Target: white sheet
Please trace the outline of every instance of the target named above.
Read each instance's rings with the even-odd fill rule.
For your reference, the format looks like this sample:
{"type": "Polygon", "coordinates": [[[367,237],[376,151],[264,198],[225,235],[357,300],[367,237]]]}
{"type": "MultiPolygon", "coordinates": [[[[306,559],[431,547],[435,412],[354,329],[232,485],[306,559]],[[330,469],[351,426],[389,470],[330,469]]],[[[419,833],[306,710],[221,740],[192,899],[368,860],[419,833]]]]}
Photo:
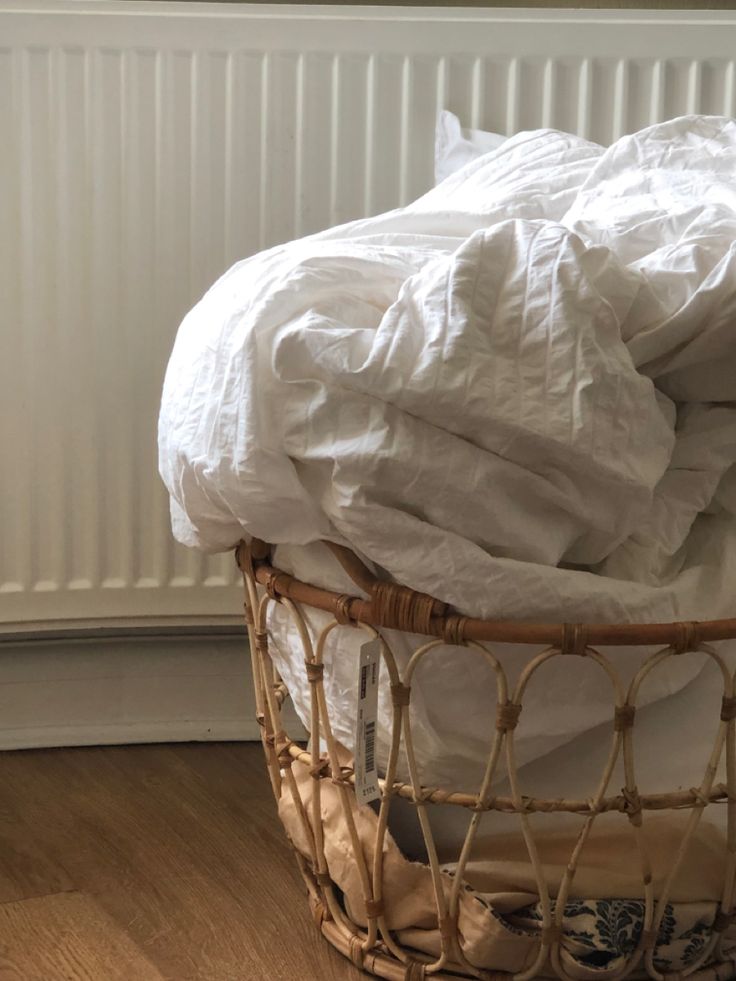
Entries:
{"type": "Polygon", "coordinates": [[[438,115],[435,139],[435,182],[440,182],[475,159],[498,148],[508,138],[501,134],[469,128],[463,128],[458,117],[447,110],[443,110],[438,115]]]}
{"type": "MultiPolygon", "coordinates": [[[[736,458],[734,406],[707,403],[734,397],[732,242],[736,239],[736,126],[725,119],[686,117],[622,140],[607,151],[582,139],[550,131],[520,134],[452,176],[408,208],[325,232],[240,262],[217,282],[182,324],[166,376],[160,420],[160,468],[171,494],[174,532],[182,542],[212,550],[231,547],[243,534],[300,546],[326,538],[349,544],[399,581],[445,600],[465,613],[526,619],[602,621],[702,619],[732,614],[731,584],[736,574],[736,533],[728,471],[736,458]],[[700,403],[678,409],[670,398],[700,403]]],[[[452,656],[425,692],[429,704],[424,732],[434,775],[462,781],[475,771],[487,718],[487,696],[478,694],[479,675],[452,656]],[[468,731],[449,736],[431,702],[449,686],[468,731]]],[[[561,713],[546,708],[525,738],[528,759],[606,719],[598,677],[568,673],[555,682],[561,713]]],[[[683,661],[661,676],[649,694],[655,700],[681,688],[697,671],[683,661]]],[[[353,693],[349,678],[335,683],[334,705],[350,719],[353,693]]]]}

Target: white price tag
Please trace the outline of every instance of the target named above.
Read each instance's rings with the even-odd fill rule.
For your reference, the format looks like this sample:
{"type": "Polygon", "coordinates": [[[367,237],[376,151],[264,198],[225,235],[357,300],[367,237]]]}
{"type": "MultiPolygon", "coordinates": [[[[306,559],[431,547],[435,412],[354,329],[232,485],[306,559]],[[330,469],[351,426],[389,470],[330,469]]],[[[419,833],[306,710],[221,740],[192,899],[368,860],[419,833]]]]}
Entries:
{"type": "Polygon", "coordinates": [[[358,679],[358,707],[355,746],[355,788],[357,800],[362,805],[380,798],[381,794],[378,784],[375,756],[378,692],[381,644],[380,637],[361,645],[358,679]]]}

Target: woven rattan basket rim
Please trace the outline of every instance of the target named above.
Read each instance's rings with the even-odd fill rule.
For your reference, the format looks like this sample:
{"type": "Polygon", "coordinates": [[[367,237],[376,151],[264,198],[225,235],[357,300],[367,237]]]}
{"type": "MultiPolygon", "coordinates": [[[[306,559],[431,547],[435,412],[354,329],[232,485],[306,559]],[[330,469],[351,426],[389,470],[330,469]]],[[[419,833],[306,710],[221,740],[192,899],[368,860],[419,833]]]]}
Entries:
{"type": "Polygon", "coordinates": [[[236,559],[243,572],[251,568],[256,581],[265,586],[275,599],[285,598],[333,614],[338,621],[348,624],[360,623],[445,639],[449,643],[463,643],[467,641],[489,641],[502,643],[545,645],[558,648],[566,653],[581,654],[590,646],[669,646],[681,651],[695,650],[703,643],[736,638],[736,618],[702,621],[658,623],[546,623],[465,617],[456,613],[447,604],[406,587],[378,580],[350,550],[329,542],[325,542],[348,574],[369,598],[342,594],[301,581],[272,565],[270,545],[253,538],[250,543],[241,542],[236,549],[236,559]]]}

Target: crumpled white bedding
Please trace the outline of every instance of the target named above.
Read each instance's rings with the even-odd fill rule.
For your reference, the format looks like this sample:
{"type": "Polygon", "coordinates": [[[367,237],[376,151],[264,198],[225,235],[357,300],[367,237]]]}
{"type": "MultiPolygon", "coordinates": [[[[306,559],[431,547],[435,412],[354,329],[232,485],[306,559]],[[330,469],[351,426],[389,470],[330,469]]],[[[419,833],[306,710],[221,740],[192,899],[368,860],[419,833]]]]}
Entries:
{"type": "MultiPolygon", "coordinates": [[[[180,541],[209,550],[227,549],[245,535],[303,547],[324,538],[347,544],[400,582],[443,599],[468,615],[545,620],[608,621],[701,619],[730,615],[736,570],[736,182],[736,123],[722,118],[689,116],[649,128],[605,149],[580,138],[548,130],[519,134],[450,177],[411,206],[269,250],[233,266],[183,320],[167,372],[160,416],[160,472],[171,494],[173,530],[180,541]]],[[[458,675],[454,654],[426,690],[427,779],[472,780],[487,742],[487,685],[478,695],[483,666],[458,675]],[[449,736],[431,705],[448,686],[468,725],[449,736]]],[[[574,669],[555,681],[557,702],[541,693],[538,732],[519,733],[522,760],[532,758],[610,717],[610,700],[595,697],[599,679],[574,669]]],[[[694,662],[682,660],[649,686],[649,702],[678,690],[698,673],[694,662]]],[[[348,718],[354,694],[346,677],[333,691],[334,706],[348,718]]],[[[289,634],[274,624],[287,675],[301,669],[288,658],[289,634]]],[[[340,669],[352,672],[357,646],[340,669]]]]}
{"type": "Polygon", "coordinates": [[[440,182],[475,159],[498,148],[508,138],[500,134],[472,129],[464,129],[458,117],[447,110],[443,110],[438,114],[435,138],[435,184],[440,182]]]}

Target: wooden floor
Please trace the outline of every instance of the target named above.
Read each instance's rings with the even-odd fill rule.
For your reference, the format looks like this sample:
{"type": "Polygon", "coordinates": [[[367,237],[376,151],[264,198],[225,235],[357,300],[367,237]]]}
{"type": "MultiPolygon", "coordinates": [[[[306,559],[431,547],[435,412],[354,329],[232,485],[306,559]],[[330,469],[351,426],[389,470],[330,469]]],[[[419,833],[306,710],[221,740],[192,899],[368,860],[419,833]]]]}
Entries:
{"type": "Polygon", "coordinates": [[[301,880],[277,820],[258,744],[190,744],[12,752],[0,753],[0,981],[300,981],[358,981],[364,977],[321,939],[310,917],[301,880]]]}

